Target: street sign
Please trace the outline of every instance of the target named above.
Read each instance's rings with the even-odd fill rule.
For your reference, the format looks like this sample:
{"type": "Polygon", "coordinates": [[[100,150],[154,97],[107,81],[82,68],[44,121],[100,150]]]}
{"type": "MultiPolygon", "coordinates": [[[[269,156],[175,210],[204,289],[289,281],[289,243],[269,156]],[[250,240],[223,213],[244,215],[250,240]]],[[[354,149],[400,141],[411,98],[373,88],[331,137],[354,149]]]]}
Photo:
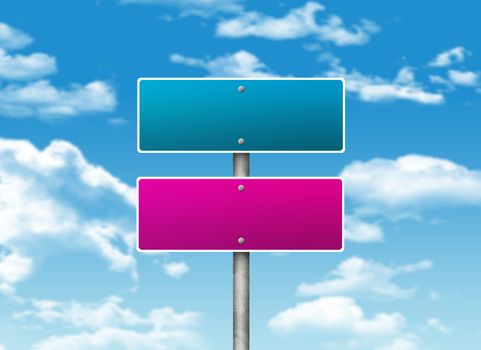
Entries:
{"type": "Polygon", "coordinates": [[[343,184],[341,178],[271,178],[237,177],[235,178],[141,178],[137,179],[138,198],[137,217],[138,251],[343,251],[343,184]]]}
{"type": "Polygon", "coordinates": [[[138,83],[138,151],[159,153],[166,152],[281,152],[285,153],[292,152],[340,153],[344,151],[344,80],[340,78],[325,79],[319,78],[139,78],[138,83]]]}

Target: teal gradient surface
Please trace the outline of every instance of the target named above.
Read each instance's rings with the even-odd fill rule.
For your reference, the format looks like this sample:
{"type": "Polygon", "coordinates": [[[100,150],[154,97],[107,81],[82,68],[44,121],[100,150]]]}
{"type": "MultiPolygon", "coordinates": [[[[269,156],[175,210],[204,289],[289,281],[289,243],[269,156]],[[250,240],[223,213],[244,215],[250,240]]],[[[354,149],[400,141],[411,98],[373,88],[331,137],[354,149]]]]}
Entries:
{"type": "Polygon", "coordinates": [[[149,79],[140,79],[138,88],[139,104],[139,151],[163,152],[170,151],[295,151],[342,152],[344,148],[344,96],[342,79],[325,80],[317,79],[264,79],[258,80],[236,79],[183,79],[179,80],[149,79]],[[242,86],[246,89],[239,93],[238,86],[242,86]],[[238,139],[244,139],[244,144],[239,144],[238,139]]]}

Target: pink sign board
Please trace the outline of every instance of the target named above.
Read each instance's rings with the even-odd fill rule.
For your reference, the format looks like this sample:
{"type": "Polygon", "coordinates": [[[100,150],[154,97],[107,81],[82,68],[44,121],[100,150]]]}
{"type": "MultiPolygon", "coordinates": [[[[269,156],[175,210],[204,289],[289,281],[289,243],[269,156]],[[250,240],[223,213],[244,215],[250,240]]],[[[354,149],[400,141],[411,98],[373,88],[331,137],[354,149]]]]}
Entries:
{"type": "Polygon", "coordinates": [[[137,182],[138,193],[137,226],[139,251],[343,251],[343,184],[341,178],[269,178],[235,177],[233,178],[139,178],[137,182]]]}

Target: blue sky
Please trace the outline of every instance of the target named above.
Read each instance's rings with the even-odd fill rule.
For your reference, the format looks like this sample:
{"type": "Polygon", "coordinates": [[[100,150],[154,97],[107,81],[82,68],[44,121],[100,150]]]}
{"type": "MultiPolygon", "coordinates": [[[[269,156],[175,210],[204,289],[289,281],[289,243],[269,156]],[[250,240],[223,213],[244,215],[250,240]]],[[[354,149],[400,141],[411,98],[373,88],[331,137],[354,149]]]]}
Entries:
{"type": "Polygon", "coordinates": [[[479,159],[481,120],[481,44],[477,35],[479,6],[476,2],[314,2],[294,1],[270,2],[202,0],[142,0],[30,1],[0,2],[0,349],[224,349],[232,346],[232,295],[231,254],[185,253],[150,255],[135,252],[135,179],[139,176],[231,176],[233,163],[229,154],[138,154],[136,150],[136,81],[138,77],[271,76],[343,76],[347,82],[345,154],[256,154],[251,157],[251,176],[344,176],[346,185],[346,249],[342,254],[251,254],[251,349],[474,350],[481,345],[481,322],[478,303],[481,286],[476,279],[480,244],[481,167],[479,159]]]}

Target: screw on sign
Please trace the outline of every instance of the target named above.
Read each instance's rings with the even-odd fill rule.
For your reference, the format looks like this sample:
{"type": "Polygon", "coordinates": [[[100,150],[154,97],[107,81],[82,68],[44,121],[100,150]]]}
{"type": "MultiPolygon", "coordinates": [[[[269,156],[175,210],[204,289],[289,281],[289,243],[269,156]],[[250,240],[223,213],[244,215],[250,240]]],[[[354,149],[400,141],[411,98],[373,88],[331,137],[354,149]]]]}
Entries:
{"type": "Polygon", "coordinates": [[[344,153],[345,117],[345,101],[344,80],[340,78],[212,78],[140,78],[138,82],[138,151],[142,153],[222,152],[233,153],[234,178],[138,178],[137,241],[139,251],[233,251],[233,350],[248,350],[250,345],[249,326],[249,267],[249,251],[342,251],[344,246],[343,229],[344,206],[342,178],[250,178],[249,153],[290,153],[344,153]]]}

